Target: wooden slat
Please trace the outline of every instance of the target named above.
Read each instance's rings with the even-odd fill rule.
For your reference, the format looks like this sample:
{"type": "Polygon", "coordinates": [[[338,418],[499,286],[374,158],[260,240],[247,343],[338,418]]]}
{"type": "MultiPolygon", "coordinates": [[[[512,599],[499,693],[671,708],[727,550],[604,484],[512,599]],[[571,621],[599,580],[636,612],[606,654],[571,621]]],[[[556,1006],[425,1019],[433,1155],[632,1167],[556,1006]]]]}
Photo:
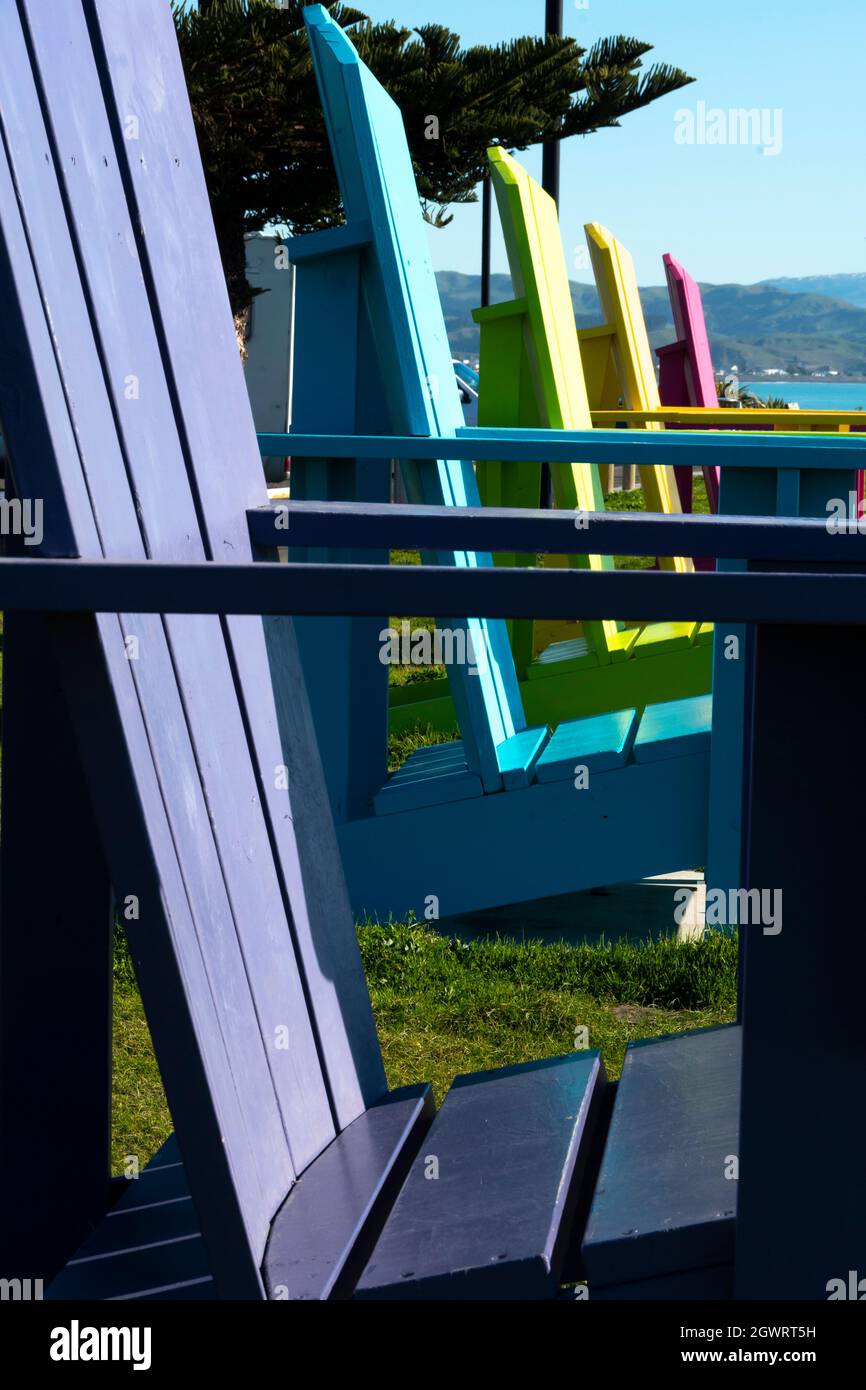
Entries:
{"type": "Polygon", "coordinates": [[[508,790],[516,790],[527,786],[534,780],[536,763],[550,736],[550,730],[546,727],[526,730],[513,736],[497,747],[497,758],[503,778],[504,787],[508,790]]]}
{"type": "MultiPolygon", "coordinates": [[[[626,248],[598,222],[586,225],[586,237],[604,318],[616,330],[612,342],[612,352],[626,406],[635,409],[651,409],[660,406],[657,383],[632,260],[626,248]]],[[[649,510],[678,513],[681,509],[671,468],[664,466],[641,467],[641,477],[649,510]]],[[[663,557],[661,567],[687,571],[692,568],[691,560],[685,557],[670,560],[663,557]]]]}
{"type": "Polygon", "coordinates": [[[864,1286],[850,1294],[849,1270],[855,1284],[866,1276],[866,1206],[863,1199],[863,1156],[866,1133],[863,1093],[866,1053],[861,1019],[866,949],[854,884],[863,855],[858,793],[866,767],[862,738],[847,735],[860,727],[866,648],[862,630],[812,626],[790,629],[760,625],[755,633],[754,682],[747,731],[744,799],[742,873],[735,886],[765,890],[768,907],[740,927],[742,959],[743,1074],[735,1297],[826,1300],[836,1279],[849,1297],[863,1297],[864,1286]],[[846,746],[822,758],[804,757],[804,743],[816,729],[837,731],[846,746]],[[796,1019],[798,1046],[786,1046],[786,1028],[796,1019]],[[790,1160],[800,1150],[804,1163],[790,1160]]]}
{"type": "Polygon", "coordinates": [[[416,750],[396,772],[392,774],[374,798],[376,815],[386,815],[413,809],[421,806],[444,803],[484,795],[480,778],[468,769],[464,745],[460,740],[416,750]]]}
{"type": "MultiPolygon", "coordinates": [[[[15,7],[6,0],[0,7],[3,149],[0,159],[3,294],[10,328],[18,332],[21,349],[14,372],[0,376],[0,407],[19,493],[44,498],[46,516],[52,517],[52,543],[71,553],[97,556],[102,550],[57,367],[56,344],[63,339],[73,345],[64,360],[80,414],[101,442],[91,462],[94,470],[110,463],[112,425],[102,406],[106,396],[99,380],[87,377],[98,360],[68,238],[56,234],[65,221],[34,89],[26,80],[29,64],[15,7]],[[64,288],[55,301],[50,336],[39,290],[46,284],[64,288]],[[6,149],[14,159],[18,204],[6,158],[6,149]],[[29,218],[26,235],[20,217],[22,206],[29,218]],[[31,256],[31,244],[39,267],[38,279],[31,256]],[[39,452],[27,446],[39,440],[39,452]]],[[[185,1096],[190,1124],[198,1127],[208,1148],[228,1129],[239,1136],[233,1156],[220,1150],[212,1163],[207,1186],[223,1219],[216,1244],[226,1256],[226,1288],[256,1288],[259,1276],[249,1263],[250,1246],[264,1239],[265,1227],[255,1225],[261,1196],[252,1153],[246,1145],[242,1102],[225,1062],[225,1044],[189,916],[190,909],[154,768],[117,619],[100,619],[97,630],[90,619],[74,626],[71,662],[63,668],[65,680],[94,680],[105,651],[115,687],[84,763],[89,775],[104,754],[112,716],[127,722],[111,772],[102,764],[109,794],[108,820],[101,816],[101,832],[116,831],[109,858],[117,892],[133,891],[141,903],[140,929],[154,951],[163,950],[159,986],[167,1007],[163,1019],[152,1019],[153,1030],[177,1058],[186,1057],[185,1085],[169,1088],[177,1100],[185,1096]],[[189,1010],[189,991],[197,992],[197,1042],[189,1010]],[[81,652],[92,641],[89,667],[81,652]]],[[[98,703],[88,690],[82,706],[89,714],[98,703]]]]}
{"type": "Polygon", "coordinates": [[[0,1147],[0,1267],[22,1278],[49,1279],[80,1243],[91,1223],[102,1215],[106,1204],[111,1124],[111,937],[114,915],[110,880],[79,760],[44,615],[5,612],[2,639],[2,830],[0,836],[0,1131],[5,1137],[0,1147]],[[52,1142],[38,1142],[48,1108],[51,1116],[52,1142]],[[63,891],[44,892],[47,865],[51,881],[63,891]],[[36,788],[51,788],[50,796],[38,796],[36,788]]]}
{"type": "MultiPolygon", "coordinates": [[[[209,820],[213,837],[213,865],[200,889],[203,904],[217,882],[226,898],[226,932],[234,937],[258,1021],[259,1041],[243,1033],[238,1061],[243,1067],[266,1060],[285,1129],[292,1166],[298,1172],[333,1135],[334,1127],[285,914],[222,627],[218,620],[182,617],[165,618],[165,643],[155,634],[142,634],[140,659],[130,663],[140,689],[167,804],[176,808],[175,834],[184,836],[181,862],[188,866],[209,820]],[[184,722],[188,728],[194,777],[201,787],[201,803],[194,821],[180,829],[191,802],[188,780],[178,775],[175,746],[184,722]],[[173,718],[166,707],[167,691],[176,686],[184,705],[173,718]],[[289,1028],[292,1045],[276,1045],[277,1032],[289,1028]]],[[[154,559],[206,558],[188,482],[179,429],[129,211],[105,110],[80,102],[65,79],[67,62],[74,61],[80,80],[96,91],[99,81],[80,0],[63,0],[50,14],[38,4],[28,8],[29,28],[65,195],[70,233],[87,290],[126,468],[117,455],[111,495],[97,494],[96,506],[105,512],[105,545],[113,551],[112,509],[119,510],[118,489],[129,486],[127,506],[139,513],[146,552],[154,559]]],[[[159,73],[163,92],[179,88],[161,69],[156,35],[149,26],[144,51],[151,77],[159,73]]],[[[266,1191],[278,1199],[286,1168],[269,1176],[266,1191]]],[[[156,229],[174,246],[176,223],[166,224],[163,216],[156,229]]],[[[103,444],[92,438],[85,440],[85,462],[103,444]]],[[[159,163],[152,146],[140,152],[150,167],[159,163]]],[[[136,47],[136,33],[125,32],[126,52],[136,47]]]]}
{"type": "Polygon", "coordinates": [[[632,1042],[627,1048],[582,1249],[591,1299],[597,1289],[732,1263],[737,1192],[738,1130],[740,1084],[741,1032],[736,1025],[632,1042]]]}
{"type": "MultiPolygon", "coordinates": [[[[664,405],[701,407],[718,411],[718,400],[713,366],[699,286],[679,262],[667,252],[663,258],[676,337],[683,346],[683,369],[684,399],[669,399],[662,389],[661,395],[664,405]]],[[[711,509],[715,513],[718,508],[719,468],[705,467],[703,472],[711,509]]]]}
{"type": "Polygon", "coordinates": [[[691,749],[709,753],[712,722],[713,696],[705,695],[647,706],[641,719],[634,745],[634,757],[637,762],[648,762],[679,756],[691,749]]]}
{"type": "Polygon", "coordinates": [[[119,1299],[154,1297],[213,1299],[215,1286],[175,1135],[170,1137],[136,1179],[129,1180],[123,1193],[95,1231],[46,1290],[47,1301],[119,1299]]]}
{"type": "Polygon", "coordinates": [[[644,657],[660,655],[666,652],[688,648],[696,640],[700,626],[699,622],[689,623],[676,623],[671,622],[654,624],[643,629],[630,647],[630,653],[636,660],[644,657]]]}
{"type": "MultiPolygon", "coordinates": [[[[838,470],[860,467],[866,457],[866,439],[856,434],[758,434],[733,430],[716,433],[698,429],[654,432],[616,428],[554,432],[535,428],[459,427],[448,450],[460,459],[522,460],[543,452],[550,462],[568,463],[576,452],[595,462],[617,465],[630,464],[636,459],[662,466],[664,458],[701,467],[708,455],[713,463],[723,468],[732,466],[763,471],[771,467],[838,470]]],[[[442,446],[439,437],[387,435],[360,437],[325,432],[316,435],[263,433],[258,436],[260,449],[264,455],[294,450],[310,457],[379,458],[391,450],[410,458],[433,460],[442,446]]],[[[617,412],[612,413],[614,421],[620,418],[617,412]]]]}
{"type": "MultiPolygon", "coordinates": [[[[434,1108],[430,1086],[420,1085],[394,1091],[345,1129],[301,1177],[275,1218],[264,1261],[267,1297],[277,1300],[306,1300],[349,1295],[371,1251],[392,1202],[432,1120],[434,1108]]],[[[126,1181],[123,1193],[87,1241],[45,1293],[48,1300],[213,1299],[216,1289],[176,1137],[170,1137],[136,1179],[126,1181]]]]}
{"type": "Polygon", "coordinates": [[[536,775],[539,782],[559,781],[574,777],[578,766],[586,768],[590,773],[609,771],[623,766],[629,757],[638,727],[638,717],[635,708],[568,722],[559,725],[536,765],[536,775]]]}
{"type": "MultiPolygon", "coordinates": [[[[552,429],[591,429],[591,417],[578,344],[555,201],[499,146],[489,150],[492,183],[495,190],[514,289],[526,305],[527,324],[526,349],[531,357],[541,423],[552,429]]],[[[565,510],[604,511],[604,500],[597,465],[575,463],[553,469],[551,476],[558,508],[565,510]]],[[[588,624],[588,634],[600,660],[608,660],[607,651],[616,633],[616,622],[588,624]]],[[[614,568],[611,556],[583,555],[572,558],[574,565],[596,569],[614,568]]]]}
{"type": "Polygon", "coordinates": [[[304,1300],[346,1297],[351,1292],[370,1254],[395,1197],[432,1121],[435,1106],[429,1085],[418,1085],[396,1089],[346,1128],[303,1175],[276,1216],[264,1263],[264,1275],[269,1298],[304,1300]]]}
{"type": "Polygon", "coordinates": [[[555,1295],[581,1174],[605,1078],[599,1054],[593,1051],[458,1077],[453,1084],[414,1163],[357,1288],[356,1297],[397,1299],[548,1298],[555,1295]]]}
{"type": "MultiPolygon", "coordinates": [[[[245,847],[258,837],[262,860],[244,871],[240,891],[249,953],[248,968],[258,970],[257,997],[275,999],[281,1023],[291,1022],[292,1046],[281,1058],[300,1078],[307,1067],[310,1081],[289,1137],[300,1167],[305,1165],[333,1130],[317,1098],[319,1061],[304,1060],[305,992],[311,1001],[328,1089],[339,1126],[349,1122],[385,1089],[384,1073],[340,866],[291,624],[282,619],[269,623],[266,636],[258,619],[228,618],[228,664],[238,690],[234,698],[247,734],[239,758],[248,772],[250,820],[237,828],[245,847]],[[287,914],[304,970],[304,991],[300,990],[286,926],[287,914]],[[277,773],[284,764],[289,768],[288,790],[277,773]],[[267,911],[258,922],[257,897],[267,911]]],[[[190,525],[198,509],[202,550],[217,561],[252,559],[242,507],[264,501],[264,484],[170,11],[156,0],[129,10],[99,2],[91,5],[104,52],[99,55],[114,100],[109,115],[126,185],[138,214],[139,245],[162,338],[163,364],[176,406],[187,477],[172,479],[172,490],[190,496],[190,525]],[[138,118],[138,142],[123,139],[124,122],[132,110],[138,118]],[[196,238],[173,234],[192,218],[198,226],[196,238]]],[[[227,805],[241,803],[241,784],[226,776],[227,805]]]]}

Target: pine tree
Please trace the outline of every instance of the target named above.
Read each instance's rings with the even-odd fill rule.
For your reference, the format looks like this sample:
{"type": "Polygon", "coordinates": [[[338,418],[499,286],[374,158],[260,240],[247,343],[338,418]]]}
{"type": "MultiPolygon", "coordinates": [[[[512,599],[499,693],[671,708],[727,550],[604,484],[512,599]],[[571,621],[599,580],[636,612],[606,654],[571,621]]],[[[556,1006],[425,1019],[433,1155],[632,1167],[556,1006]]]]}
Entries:
{"type": "MultiPolygon", "coordinates": [[[[448,223],[450,204],[473,201],[486,168],[486,147],[498,142],[510,150],[619,125],[621,117],[694,80],[669,65],[641,66],[650,44],[622,36],[604,39],[586,51],[572,38],[523,37],[501,44],[463,48],[458,34],[432,23],[413,31],[390,22],[374,24],[354,6],[331,0],[324,5],[335,21],[349,31],[359,53],[401,109],[425,214],[439,226],[448,223]]],[[[285,0],[281,9],[266,0],[200,0],[197,11],[176,3],[175,20],[233,311],[242,315],[252,295],[244,274],[244,235],[275,223],[301,233],[340,221],[340,201],[303,23],[304,0],[285,0]]]]}

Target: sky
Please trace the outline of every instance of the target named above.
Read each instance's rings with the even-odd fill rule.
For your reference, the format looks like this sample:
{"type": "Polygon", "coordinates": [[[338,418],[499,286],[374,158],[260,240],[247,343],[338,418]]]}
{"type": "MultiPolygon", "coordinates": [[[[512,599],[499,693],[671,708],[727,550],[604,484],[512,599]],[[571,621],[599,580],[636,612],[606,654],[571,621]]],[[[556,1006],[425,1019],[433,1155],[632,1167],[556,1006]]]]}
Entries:
{"type": "MultiPolygon", "coordinates": [[[[570,274],[574,280],[592,283],[585,261],[583,224],[600,220],[631,250],[640,285],[663,284],[662,254],[670,250],[699,281],[748,283],[780,276],[866,271],[866,4],[861,0],[588,0],[564,0],[564,31],[587,46],[602,37],[623,33],[654,45],[644,62],[668,62],[695,76],[696,82],[625,118],[620,128],[565,141],[562,150],[560,221],[570,274]],[[728,111],[754,108],[764,114],[756,142],[708,143],[720,130],[718,110],[730,135],[728,111]]],[[[353,0],[372,20],[393,20],[409,28],[433,20],[455,30],[466,44],[496,42],[544,28],[545,0],[353,0]]],[[[456,208],[452,225],[429,233],[436,268],[477,274],[480,262],[480,204],[456,208]]],[[[494,206],[493,271],[508,270],[494,206]]],[[[540,179],[540,150],[517,155],[540,179]]]]}

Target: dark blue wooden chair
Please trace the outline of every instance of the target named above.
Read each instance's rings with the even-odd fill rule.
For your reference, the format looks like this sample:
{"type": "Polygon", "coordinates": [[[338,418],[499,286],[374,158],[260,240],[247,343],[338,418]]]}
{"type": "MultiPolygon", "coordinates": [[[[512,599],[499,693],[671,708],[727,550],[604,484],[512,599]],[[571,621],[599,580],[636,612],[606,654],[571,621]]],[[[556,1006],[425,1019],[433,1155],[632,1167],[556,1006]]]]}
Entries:
{"type": "MultiPolygon", "coordinates": [[[[54,1284],[55,1297],[194,1296],[213,1288],[220,1297],[326,1297],[353,1285],[388,1203],[431,1122],[429,1087],[388,1093],[290,620],[103,611],[95,616],[47,619],[43,630],[62,686],[121,918],[125,925],[178,1138],[116,1205],[54,1284]]],[[[0,289],[5,335],[16,347],[0,379],[0,405],[17,495],[44,500],[44,554],[121,561],[222,563],[253,560],[244,509],[267,500],[169,7],[159,0],[118,7],[109,0],[0,2],[0,289]]],[[[455,1150],[482,1186],[485,1171],[508,1162],[511,1107],[536,1109],[545,1144],[544,1171],[527,1163],[533,1205],[507,1257],[479,1230],[476,1256],[460,1249],[480,1288],[528,1258],[541,1264],[540,1285],[555,1288],[579,1162],[604,1074],[596,1054],[585,1054],[474,1078],[442,1113],[461,1112],[455,1130],[435,1145],[446,1173],[455,1150]]],[[[25,1091],[50,1096],[57,1086],[56,1042],[23,1058],[11,1022],[6,1035],[3,1129],[13,1121],[22,1141],[3,1178],[8,1262],[33,1260],[33,1212],[44,1228],[37,1275],[54,1272],[96,1221],[105,1166],[106,1097],[72,1167],[88,1190],[71,1186],[42,1119],[20,1132],[25,1091]]],[[[79,1024],[65,1082],[77,1093],[106,1078],[109,912],[92,845],[94,921],[99,946],[87,946],[88,983],[101,1005],[92,1031],[79,1024]]],[[[18,943],[3,985],[8,1004],[44,980],[55,933],[18,943]]],[[[21,753],[29,730],[13,684],[31,621],[22,616],[23,636],[10,642],[7,738],[21,753]]],[[[34,833],[34,796],[22,765],[5,788],[4,823],[34,833]]],[[[17,883],[4,877],[6,941],[28,886],[20,869],[17,883]]],[[[70,971],[62,1017],[81,1006],[70,971]]]]}
{"type": "MultiPolygon", "coordinates": [[[[252,565],[269,513],[168,5],[152,0],[121,8],[106,0],[0,0],[0,301],[9,353],[0,372],[0,408],[14,494],[44,502],[44,534],[37,556],[0,558],[0,602],[5,610],[0,1017],[0,1269],[5,1277],[53,1277],[50,1298],[535,1298],[556,1296],[563,1280],[587,1276],[592,1297],[824,1297],[829,1281],[866,1266],[866,1210],[862,1202],[862,936],[851,930],[845,874],[859,849],[859,821],[838,809],[866,770],[866,752],[856,743],[803,773],[803,728],[856,727],[864,672],[865,538],[829,536],[819,522],[677,518],[635,518],[626,553],[715,554],[772,572],[673,576],[344,565],[252,565]],[[388,1092],[350,914],[292,621],[261,613],[370,618],[399,591],[424,611],[562,617],[577,594],[583,612],[748,623],[748,677],[743,682],[741,861],[744,885],[782,890],[785,930],[745,934],[742,1024],[633,1044],[615,1094],[593,1051],[458,1078],[436,1117],[425,1085],[388,1092]],[[111,885],[127,934],[176,1131],[138,1179],[108,1184],[111,885]],[[827,622],[844,626],[851,663],[832,669],[840,639],[827,622]],[[740,1154],[744,1170],[736,1201],[728,1162],[740,1154]],[[799,1162],[806,1124],[815,1172],[799,1162]]],[[[347,550],[413,543],[420,527],[433,553],[459,551],[466,526],[519,527],[502,549],[544,549],[538,528],[562,524],[551,514],[467,517],[459,509],[371,508],[307,531],[307,545],[328,548],[339,522],[347,550]]],[[[696,442],[681,435],[675,447],[760,473],[791,459],[843,481],[865,452],[858,438],[696,442]]],[[[481,432],[453,441],[460,458],[582,450],[588,436],[492,439],[481,432]]],[[[424,460],[425,440],[401,436],[400,451],[424,460]]],[[[617,431],[591,444],[616,461],[617,431]]],[[[321,458],[338,455],[346,440],[320,439],[321,458]]]]}

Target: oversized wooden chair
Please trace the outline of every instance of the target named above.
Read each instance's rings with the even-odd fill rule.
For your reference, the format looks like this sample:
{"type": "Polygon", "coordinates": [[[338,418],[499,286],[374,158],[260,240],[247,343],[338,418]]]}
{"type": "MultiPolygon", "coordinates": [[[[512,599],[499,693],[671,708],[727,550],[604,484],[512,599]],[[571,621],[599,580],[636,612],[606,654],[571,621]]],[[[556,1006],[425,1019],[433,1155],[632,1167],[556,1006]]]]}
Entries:
{"type": "MultiPolygon", "coordinates": [[[[699,285],[670,253],[665,253],[663,260],[675,329],[675,341],[657,350],[659,362],[659,395],[663,406],[679,406],[715,409],[718,405],[715,378],[699,285]]],[[[683,510],[691,510],[692,486],[691,470],[683,469],[675,472],[683,510]]],[[[709,468],[703,475],[712,512],[718,511],[719,468],[709,468]]]]}
{"type": "MultiPolygon", "coordinates": [[[[557,710],[531,722],[524,707],[505,621],[461,619],[447,626],[468,631],[477,661],[445,656],[461,739],[417,751],[390,777],[355,755],[372,744],[384,752],[386,697],[374,625],[363,641],[358,626],[311,621],[303,627],[302,651],[353,901],[359,911],[423,912],[428,852],[449,865],[448,893],[441,896],[443,914],[530,898],[545,890],[540,873],[521,873],[519,885],[497,869],[499,887],[482,886],[477,853],[481,845],[525,842],[527,819],[545,836],[559,833],[565,804],[566,827],[579,809],[571,804],[575,766],[584,761],[613,772],[654,756],[639,729],[646,699],[607,704],[582,719],[569,719],[567,692],[557,710]],[[500,803],[525,790],[532,796],[506,808],[500,803]]],[[[319,326],[339,319],[353,326],[332,354],[341,388],[341,420],[349,432],[370,423],[370,400],[383,401],[391,432],[441,439],[444,458],[435,462],[402,461],[407,496],[416,503],[477,507],[481,500],[472,462],[448,459],[448,445],[464,423],[401,114],[337,25],[312,23],[310,41],[347,222],[341,227],[292,239],[298,312],[293,428],[316,434],[333,424],[333,373],[326,393],[303,362],[316,362],[319,326]]],[[[659,756],[657,776],[685,777],[698,795],[710,717],[709,699],[689,690],[667,710],[663,746],[683,732],[689,771],[659,756]]],[[[369,465],[303,461],[293,449],[293,475],[299,479],[297,496],[370,498],[369,465]]],[[[459,567],[491,567],[490,553],[427,554],[426,560],[459,567]]],[[[598,661],[624,654],[639,633],[623,633],[612,623],[607,646],[600,637],[598,661]]],[[[692,830],[680,827],[662,857],[680,859],[692,830]]],[[[588,852],[571,863],[571,883],[577,888],[595,858],[588,852]]],[[[573,470],[585,507],[592,508],[591,474],[573,470]]]]}
{"type": "MultiPolygon", "coordinates": [[[[283,576],[252,565],[251,527],[265,494],[169,8],[159,0],[119,8],[109,0],[0,0],[0,302],[13,355],[0,374],[0,405],[15,497],[43,500],[45,524],[37,558],[0,558],[0,589],[10,622],[4,674],[0,1224],[4,1277],[51,1277],[50,1299],[540,1298],[557,1296],[562,1275],[590,1277],[592,1297],[727,1294],[735,1277],[744,1296],[813,1297],[863,1257],[862,1108],[841,1116],[863,1073],[857,1009],[862,963],[836,902],[817,928],[827,889],[824,861],[803,874],[817,834],[831,870],[850,861],[859,829],[824,820],[862,756],[821,759],[804,798],[800,751],[803,717],[831,705],[849,727],[862,686],[850,589],[840,599],[859,664],[843,681],[820,659],[837,639],[816,626],[805,643],[795,623],[800,603],[826,601],[826,575],[761,575],[750,593],[768,619],[757,627],[744,849],[750,872],[794,890],[782,937],[749,943],[744,1025],[637,1043],[626,1060],[595,1185],[606,1098],[601,1060],[591,1051],[459,1078],[435,1119],[426,1086],[388,1093],[335,846],[292,622],[259,618],[262,608],[368,613],[372,586],[399,582],[386,568],[315,575],[332,596],[313,604],[303,565],[283,576]],[[120,1195],[107,1189],[110,930],[103,851],[136,970],[177,1135],[120,1195]],[[834,1181],[805,1184],[790,1155],[801,1135],[803,1085],[815,1110],[818,1159],[834,1181]],[[725,1155],[744,1154],[736,1239],[725,1155]],[[52,865],[64,891],[46,901],[45,829],[58,830],[52,865]],[[791,1002],[811,1044],[789,1063],[791,1002]],[[346,583],[365,587],[368,602],[353,607],[346,583]],[[57,1127],[58,1114],[80,1113],[86,1124],[57,1127]],[[580,1260],[574,1237],[589,1210],[580,1260]],[[777,795],[797,817],[775,815],[777,795]]],[[[767,457],[821,472],[863,457],[859,442],[766,441],[767,457]]],[[[801,526],[792,534],[820,557],[862,564],[862,549],[801,526]]],[[[306,12],[312,40],[346,55],[343,38],[320,6],[306,12]]],[[[361,80],[358,62],[341,61],[349,94],[361,80]]],[[[479,576],[465,573],[455,593],[480,593],[479,576]]],[[[749,442],[736,457],[754,472],[749,442]]],[[[766,526],[755,551],[766,559],[766,526]]]]}
{"type": "MultiPolygon", "coordinates": [[[[496,146],[488,154],[516,299],[474,312],[481,329],[481,368],[480,419],[483,424],[591,429],[592,423],[555,203],[512,156],[496,146]]],[[[567,697],[557,688],[565,681],[577,711],[598,700],[603,680],[585,681],[589,671],[600,667],[609,678],[610,696],[616,704],[626,689],[635,705],[709,690],[711,628],[701,623],[633,625],[586,623],[581,636],[550,642],[533,661],[526,659],[533,643],[529,623],[515,626],[519,660],[530,684],[551,693],[551,709],[563,708],[567,697]],[[626,670],[613,669],[626,662],[626,670]]],[[[479,465],[479,480],[486,501],[502,505],[539,504],[539,465],[497,463],[479,465]]],[[[551,471],[557,507],[569,509],[604,510],[604,497],[596,465],[575,464],[568,468],[556,464],[551,471]]],[[[647,494],[663,501],[669,496],[670,468],[644,465],[640,473],[647,494]]],[[[613,557],[573,556],[572,563],[593,568],[613,568],[613,557]]],[[[676,568],[676,562],[663,559],[662,568],[676,568]]]]}
{"type": "MultiPolygon", "coordinates": [[[[388,1092],[327,800],[291,621],[109,612],[47,623],[158,1059],[177,1134],[105,1217],[66,1182],[48,1105],[40,1127],[22,1130],[16,1106],[29,1086],[48,1096],[58,1065],[56,1036],[40,1056],[22,1056],[4,1016],[3,1132],[17,1137],[3,1180],[4,1266],[29,1274],[31,1223],[47,1225],[36,1276],[55,1274],[53,1298],[324,1298],[352,1288],[433,1115],[428,1086],[388,1092]]],[[[44,554],[121,561],[225,563],[253,559],[244,510],[267,499],[169,6],[158,0],[119,7],[110,0],[3,0],[0,4],[0,303],[16,353],[0,376],[0,405],[17,496],[45,499],[44,554]]],[[[494,1072],[455,1089],[436,1151],[446,1176],[459,1162],[467,1179],[439,1184],[453,1236],[437,1243],[438,1268],[479,1294],[500,1287],[555,1293],[582,1162],[604,1076],[597,1053],[494,1072]],[[503,1253],[501,1192],[483,1236],[478,1209],[488,1198],[484,1169],[509,1173],[515,1223],[503,1253]]],[[[41,937],[4,954],[4,1002],[25,1023],[48,969],[41,937]]],[[[69,1083],[98,1086],[106,1061],[85,1076],[98,1050],[70,1040],[69,1083]]],[[[17,776],[4,794],[4,824],[38,826],[17,776]]],[[[71,1130],[93,1169],[106,1168],[99,1135],[71,1130]]],[[[4,868],[6,942],[16,939],[4,868]]],[[[312,11],[313,38],[328,39],[324,12],[312,11]]],[[[110,918],[95,927],[108,966],[110,918]]],[[[5,733],[17,748],[23,729],[12,725],[5,733]]]]}

